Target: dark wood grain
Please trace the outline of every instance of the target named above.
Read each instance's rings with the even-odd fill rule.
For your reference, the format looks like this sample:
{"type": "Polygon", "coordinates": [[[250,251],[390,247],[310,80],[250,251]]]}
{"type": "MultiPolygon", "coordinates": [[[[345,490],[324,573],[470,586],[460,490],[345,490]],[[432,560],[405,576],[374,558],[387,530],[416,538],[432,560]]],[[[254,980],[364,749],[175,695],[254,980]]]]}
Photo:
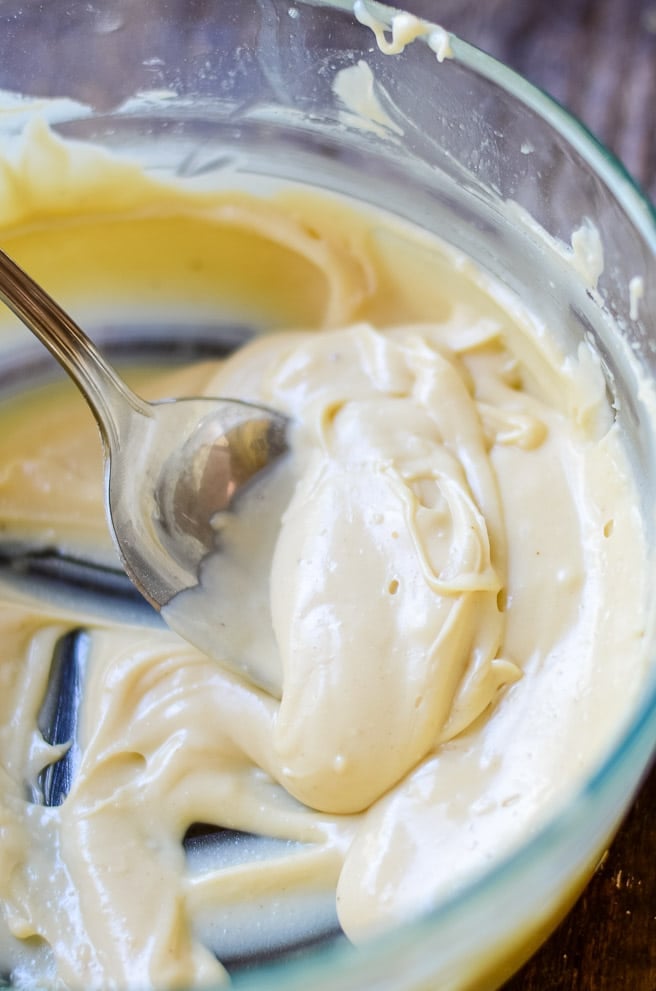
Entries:
{"type": "MultiPolygon", "coordinates": [[[[656,2],[650,0],[423,0],[408,0],[402,5],[417,14],[439,21],[448,29],[507,63],[550,94],[582,120],[596,137],[617,155],[638,183],[656,200],[656,2]]],[[[633,807],[603,863],[572,912],[532,960],[504,986],[504,991],[656,991],[656,768],[644,784],[633,807]]]]}

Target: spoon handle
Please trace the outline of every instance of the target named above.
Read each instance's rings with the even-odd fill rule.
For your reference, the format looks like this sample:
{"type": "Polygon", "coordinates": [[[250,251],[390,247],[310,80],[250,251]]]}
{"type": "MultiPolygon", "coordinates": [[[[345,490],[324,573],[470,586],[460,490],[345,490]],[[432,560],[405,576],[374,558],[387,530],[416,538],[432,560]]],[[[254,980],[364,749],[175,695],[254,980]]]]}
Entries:
{"type": "Polygon", "coordinates": [[[0,298],[46,347],[70,376],[88,402],[106,443],[119,444],[128,419],[133,412],[147,415],[148,405],[128,388],[105,360],[88,337],[66,312],[4,252],[0,249],[0,298]]]}

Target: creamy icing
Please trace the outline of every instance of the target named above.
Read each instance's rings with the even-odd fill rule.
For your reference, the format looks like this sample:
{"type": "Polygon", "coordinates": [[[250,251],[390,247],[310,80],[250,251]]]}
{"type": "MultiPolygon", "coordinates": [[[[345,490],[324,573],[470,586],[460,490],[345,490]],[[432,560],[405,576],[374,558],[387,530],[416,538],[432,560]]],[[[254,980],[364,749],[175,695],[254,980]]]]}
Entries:
{"type": "MultiPolygon", "coordinates": [[[[194,650],[168,631],[136,622],[130,613],[106,616],[5,583],[0,611],[2,654],[0,954],[17,981],[74,986],[184,986],[225,977],[210,935],[228,929],[247,943],[256,904],[300,905],[302,917],[334,903],[345,934],[355,941],[414,916],[527,838],[567,797],[599,758],[631,710],[647,665],[644,642],[646,563],[636,492],[619,428],[608,406],[599,361],[586,343],[567,356],[535,330],[531,314],[439,242],[381,213],[298,188],[265,197],[203,183],[156,181],[129,162],[58,141],[39,125],[0,167],[2,243],[90,326],[109,307],[113,317],[226,314],[266,325],[270,331],[223,362],[197,364],[173,373],[139,373],[136,383],[146,396],[220,393],[270,403],[293,417],[292,496],[262,516],[262,536],[240,531],[239,516],[218,520],[223,546],[204,576],[208,601],[241,638],[268,624],[275,640],[257,639],[276,691],[265,693],[194,650]],[[39,774],[67,749],[46,742],[38,725],[55,646],[81,625],[85,628],[83,689],[72,782],[61,806],[42,805],[39,774]],[[224,860],[184,857],[182,839],[195,822],[271,837],[267,855],[224,860]]],[[[103,513],[99,442],[91,419],[73,390],[53,386],[3,409],[0,422],[0,515],[4,538],[54,545],[96,562],[113,559],[103,513]]]]}
{"type": "Polygon", "coordinates": [[[630,320],[638,320],[640,312],[640,303],[644,296],[645,291],[644,280],[641,276],[635,276],[630,279],[629,284],[630,320]]]}
{"type": "Polygon", "coordinates": [[[333,92],[346,109],[340,115],[342,121],[347,124],[352,122],[361,130],[368,129],[376,133],[382,129],[402,135],[403,131],[390,116],[383,107],[376,91],[373,71],[363,59],[354,65],[338,70],[333,81],[333,92]]]}
{"type": "Polygon", "coordinates": [[[397,55],[402,53],[408,45],[418,38],[425,38],[430,48],[434,51],[439,62],[453,57],[449,34],[440,26],[419,18],[412,14],[404,11],[393,12],[389,22],[390,40],[386,37],[387,24],[372,13],[365,0],[354,0],[353,13],[360,23],[371,29],[381,52],[386,55],[397,55]]]}

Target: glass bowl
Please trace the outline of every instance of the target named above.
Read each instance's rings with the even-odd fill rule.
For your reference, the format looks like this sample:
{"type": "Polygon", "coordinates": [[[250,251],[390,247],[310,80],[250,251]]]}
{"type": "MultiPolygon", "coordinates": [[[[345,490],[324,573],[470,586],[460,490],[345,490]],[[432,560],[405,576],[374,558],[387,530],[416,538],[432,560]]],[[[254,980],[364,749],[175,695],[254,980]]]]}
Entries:
{"type": "MultiPolygon", "coordinates": [[[[394,11],[376,3],[353,3],[304,0],[225,0],[214,2],[106,0],[101,6],[73,0],[49,0],[49,4],[4,3],[0,16],[0,138],[8,149],[33,117],[44,117],[62,137],[97,144],[140,163],[155,174],[181,176],[257,174],[264,181],[306,182],[381,207],[440,236],[536,309],[568,345],[585,337],[594,341],[638,471],[653,571],[653,499],[656,488],[656,431],[639,388],[639,376],[656,381],[651,315],[656,311],[656,217],[620,165],[564,110],[513,72],[459,40],[430,30],[395,55],[382,52],[366,19],[378,18],[388,43],[394,11]],[[597,227],[603,246],[604,266],[596,284],[572,264],[571,233],[589,220],[597,227]],[[339,73],[362,65],[371,90],[363,105],[334,84],[339,73]]],[[[497,988],[545,938],[580,893],[614,834],[650,762],[656,739],[656,667],[630,719],[565,807],[558,810],[526,844],[420,918],[355,950],[341,944],[308,949],[283,962],[258,966],[236,975],[235,985],[247,989],[425,989],[469,991],[497,988]]],[[[24,388],[35,374],[37,352],[14,326],[3,333],[4,391],[24,388]]],[[[214,345],[218,353],[239,342],[219,336],[214,345]]],[[[89,328],[105,334],[103,343],[112,347],[112,327],[89,328]]],[[[654,644],[653,607],[648,635],[654,644]]]]}

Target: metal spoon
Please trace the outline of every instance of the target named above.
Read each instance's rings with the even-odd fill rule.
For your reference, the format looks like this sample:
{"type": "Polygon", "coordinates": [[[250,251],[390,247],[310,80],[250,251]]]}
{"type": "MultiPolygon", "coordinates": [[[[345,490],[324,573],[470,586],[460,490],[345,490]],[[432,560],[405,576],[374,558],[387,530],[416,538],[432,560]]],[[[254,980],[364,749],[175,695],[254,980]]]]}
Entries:
{"type": "MultiPolygon", "coordinates": [[[[100,428],[105,454],[105,488],[108,521],[126,572],[142,594],[158,610],[165,608],[178,593],[198,586],[201,563],[215,547],[216,533],[212,518],[229,508],[235,498],[258,474],[274,464],[287,449],[287,419],[267,408],[230,399],[196,398],[146,402],[129,389],[68,314],[6,254],[0,250],[0,298],[53,354],[83,394],[100,428]]],[[[183,609],[173,610],[176,632],[208,654],[226,662],[225,646],[210,622],[199,623],[183,609]]],[[[248,675],[248,661],[237,657],[232,662],[248,675]]]]}

